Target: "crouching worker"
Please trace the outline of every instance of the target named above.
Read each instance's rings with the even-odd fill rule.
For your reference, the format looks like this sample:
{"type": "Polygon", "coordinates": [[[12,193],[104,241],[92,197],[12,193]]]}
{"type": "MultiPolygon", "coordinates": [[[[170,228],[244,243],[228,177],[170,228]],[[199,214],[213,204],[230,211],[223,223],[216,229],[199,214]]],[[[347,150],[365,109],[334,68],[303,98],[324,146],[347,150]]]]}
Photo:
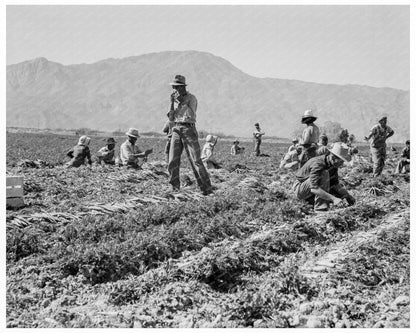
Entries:
{"type": "Polygon", "coordinates": [[[219,164],[217,163],[213,157],[214,149],[215,146],[217,142],[218,138],[217,136],[209,135],[207,135],[205,144],[203,147],[201,154],[201,159],[206,169],[217,169],[221,168],[219,164]]]}
{"type": "Polygon", "coordinates": [[[279,168],[282,169],[286,169],[291,170],[293,171],[298,169],[299,167],[299,155],[300,155],[302,151],[302,147],[298,144],[295,146],[295,150],[292,150],[286,153],[280,164],[279,168]]]}
{"type": "Polygon", "coordinates": [[[115,165],[115,147],[116,141],[111,137],[107,139],[107,144],[106,146],[101,148],[97,153],[98,162],[96,162],[100,165],[106,164],[109,165],[115,165]]]}
{"type": "Polygon", "coordinates": [[[349,194],[347,190],[339,183],[338,174],[338,170],[344,163],[350,161],[351,157],[348,152],[348,147],[338,141],[329,151],[329,155],[323,155],[312,158],[306,162],[304,166],[296,172],[296,176],[297,180],[293,187],[298,199],[305,200],[314,204],[314,210],[317,212],[327,211],[331,202],[336,206],[340,204],[345,198],[349,205],[355,205],[355,198],[349,194]]]}
{"type": "Polygon", "coordinates": [[[140,159],[146,160],[148,155],[152,153],[154,149],[148,149],[142,152],[136,144],[137,139],[140,137],[137,129],[131,127],[126,134],[128,138],[120,147],[120,164],[129,168],[140,169],[140,159]]]}
{"type": "Polygon", "coordinates": [[[86,159],[88,163],[87,164],[92,165],[90,150],[88,146],[90,142],[90,138],[84,135],[79,138],[78,144],[68,151],[66,155],[72,159],[67,163],[66,164],[67,167],[78,167],[84,164],[86,159]]]}
{"type": "Polygon", "coordinates": [[[235,141],[234,141],[232,146],[231,147],[231,155],[236,155],[244,153],[245,148],[239,146],[240,142],[237,140],[235,141]]]}
{"type": "Polygon", "coordinates": [[[395,171],[396,174],[410,172],[410,140],[406,140],[406,146],[402,151],[402,153],[400,161],[399,161],[395,171]]]}

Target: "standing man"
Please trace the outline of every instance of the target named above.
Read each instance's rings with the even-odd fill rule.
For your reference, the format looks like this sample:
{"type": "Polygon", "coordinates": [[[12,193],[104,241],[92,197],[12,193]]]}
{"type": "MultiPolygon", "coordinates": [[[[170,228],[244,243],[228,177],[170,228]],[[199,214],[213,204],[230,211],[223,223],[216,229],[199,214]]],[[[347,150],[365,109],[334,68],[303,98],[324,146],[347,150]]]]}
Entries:
{"type": "Polygon", "coordinates": [[[185,77],[181,75],[176,75],[174,81],[170,84],[174,90],[170,99],[170,109],[167,115],[170,121],[176,123],[172,129],[172,135],[169,156],[168,170],[170,175],[169,183],[172,185],[174,191],[180,190],[180,162],[183,149],[185,149],[199,187],[204,195],[208,195],[212,193],[212,188],[209,175],[201,159],[201,153],[198,138],[198,133],[195,126],[196,120],[197,100],[195,96],[189,93],[186,89],[186,84],[185,77]]]}
{"type": "Polygon", "coordinates": [[[260,123],[255,123],[255,132],[254,130],[253,135],[255,142],[255,152],[256,156],[259,156],[260,154],[260,147],[262,140],[262,136],[266,134],[265,133],[261,131],[259,124],[260,123]]]}
{"type": "Polygon", "coordinates": [[[313,110],[306,110],[302,118],[301,123],[307,125],[302,134],[301,144],[302,148],[302,152],[300,156],[300,168],[311,158],[316,156],[317,145],[319,138],[319,134],[320,132],[318,127],[313,123],[318,119],[313,114],[313,110]]]}
{"type": "Polygon", "coordinates": [[[363,138],[367,141],[371,139],[370,146],[373,164],[373,177],[379,176],[384,168],[386,156],[386,140],[394,134],[394,132],[387,124],[387,116],[380,117],[379,123],[371,128],[369,135],[363,138]]]}
{"type": "Polygon", "coordinates": [[[136,144],[137,139],[140,137],[137,128],[130,128],[126,134],[128,138],[120,147],[120,160],[122,165],[130,168],[139,169],[140,167],[139,162],[139,158],[147,158],[148,155],[153,152],[153,149],[147,149],[146,151],[142,152],[136,144]]]}
{"type": "Polygon", "coordinates": [[[340,204],[345,198],[349,205],[354,205],[356,201],[339,182],[338,175],[338,170],[345,162],[349,162],[351,158],[345,145],[337,141],[329,152],[329,154],[315,157],[308,160],[303,167],[298,170],[296,174],[297,179],[293,187],[298,199],[308,201],[313,203],[315,212],[327,211],[331,202],[336,206],[340,204]]]}

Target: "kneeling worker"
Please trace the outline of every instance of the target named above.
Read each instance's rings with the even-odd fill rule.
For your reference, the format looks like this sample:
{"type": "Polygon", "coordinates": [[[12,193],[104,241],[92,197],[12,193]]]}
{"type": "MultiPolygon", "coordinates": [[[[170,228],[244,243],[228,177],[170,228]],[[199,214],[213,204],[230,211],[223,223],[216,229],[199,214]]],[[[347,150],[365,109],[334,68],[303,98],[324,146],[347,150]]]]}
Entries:
{"type": "Polygon", "coordinates": [[[297,180],[294,185],[294,191],[299,199],[309,201],[314,203],[314,210],[317,212],[327,211],[331,202],[337,207],[345,198],[350,206],[355,204],[355,198],[349,194],[347,190],[339,183],[338,176],[338,169],[346,162],[348,162],[352,159],[348,152],[348,147],[338,141],[329,151],[329,155],[323,155],[312,158],[306,162],[304,166],[297,171],[296,176],[297,180]]]}
{"type": "Polygon", "coordinates": [[[137,139],[140,137],[138,130],[134,128],[130,128],[126,134],[128,138],[120,147],[120,160],[122,165],[131,168],[138,169],[140,168],[139,161],[140,158],[144,159],[148,158],[146,157],[153,152],[153,149],[148,149],[143,152],[140,150],[136,144],[137,139]]]}

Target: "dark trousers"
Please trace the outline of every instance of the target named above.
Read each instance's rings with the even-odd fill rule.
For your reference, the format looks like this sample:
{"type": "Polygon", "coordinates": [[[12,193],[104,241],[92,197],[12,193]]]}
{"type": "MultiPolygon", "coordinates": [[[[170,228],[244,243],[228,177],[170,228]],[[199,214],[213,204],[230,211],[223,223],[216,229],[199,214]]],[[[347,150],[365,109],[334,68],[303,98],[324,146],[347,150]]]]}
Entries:
{"type": "Polygon", "coordinates": [[[176,125],[173,129],[170,145],[168,169],[170,175],[169,182],[175,189],[180,189],[180,162],[183,149],[185,149],[197,182],[202,192],[211,192],[212,188],[209,175],[201,159],[200,147],[198,140],[198,134],[195,126],[183,125],[176,125]]]}

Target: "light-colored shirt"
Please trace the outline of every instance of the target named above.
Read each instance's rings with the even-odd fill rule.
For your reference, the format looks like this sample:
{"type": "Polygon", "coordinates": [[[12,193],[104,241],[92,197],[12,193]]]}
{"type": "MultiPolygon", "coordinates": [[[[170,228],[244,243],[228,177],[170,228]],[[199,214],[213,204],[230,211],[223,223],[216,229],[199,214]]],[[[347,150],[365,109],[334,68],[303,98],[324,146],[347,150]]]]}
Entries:
{"type": "Polygon", "coordinates": [[[384,129],[379,123],[371,128],[370,133],[368,136],[369,139],[371,139],[370,144],[371,147],[376,148],[386,147],[386,138],[394,134],[394,131],[388,126],[387,125],[384,129]]]}
{"type": "Polygon", "coordinates": [[[302,134],[302,138],[301,143],[303,145],[307,145],[316,144],[318,143],[320,131],[318,126],[317,126],[313,123],[308,125],[307,125],[302,134]]]}
{"type": "Polygon", "coordinates": [[[243,148],[238,145],[232,145],[231,148],[231,155],[235,155],[240,154],[243,150],[243,148]]]}
{"type": "Polygon", "coordinates": [[[213,161],[213,156],[214,144],[208,142],[206,143],[205,143],[201,152],[201,158],[203,162],[209,161],[213,161]]]}
{"type": "Polygon", "coordinates": [[[286,166],[287,164],[291,163],[291,168],[293,168],[298,165],[297,164],[292,162],[299,162],[298,154],[297,150],[293,150],[287,153],[286,153],[280,164],[280,168],[282,168],[286,166]]]}
{"type": "Polygon", "coordinates": [[[103,147],[99,150],[97,155],[99,160],[99,162],[103,161],[106,163],[114,164],[115,160],[115,149],[110,150],[107,145],[104,147],[103,147]]]}
{"type": "Polygon", "coordinates": [[[143,152],[137,147],[139,146],[134,145],[127,139],[120,147],[120,160],[123,165],[132,165],[137,164],[138,160],[139,157],[135,156],[134,155],[134,154],[138,154],[143,152]]]}
{"type": "Polygon", "coordinates": [[[256,140],[261,141],[263,135],[265,135],[265,133],[260,130],[257,130],[257,129],[253,132],[253,136],[256,140]]]}
{"type": "Polygon", "coordinates": [[[184,101],[180,102],[176,99],[174,103],[173,117],[169,119],[175,122],[194,123],[196,122],[197,100],[195,96],[188,92],[183,98],[184,101]]]}

